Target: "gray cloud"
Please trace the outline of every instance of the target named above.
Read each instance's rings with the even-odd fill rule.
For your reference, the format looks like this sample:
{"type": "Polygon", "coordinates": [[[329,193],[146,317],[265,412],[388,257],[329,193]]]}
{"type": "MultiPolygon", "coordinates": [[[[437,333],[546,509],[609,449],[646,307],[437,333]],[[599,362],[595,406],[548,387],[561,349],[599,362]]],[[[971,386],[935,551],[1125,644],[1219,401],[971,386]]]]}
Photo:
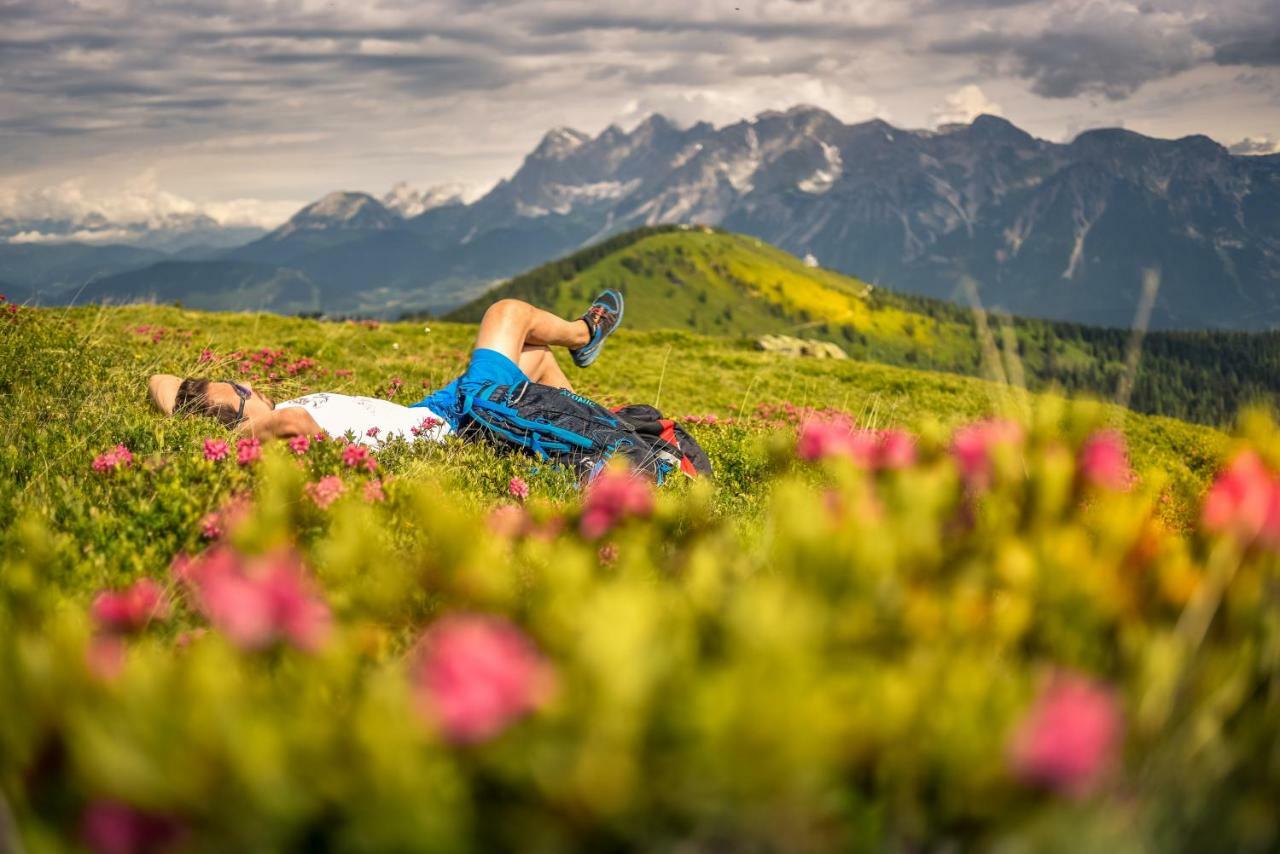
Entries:
{"type": "MultiPolygon", "coordinates": [[[[306,200],[338,184],[379,191],[396,180],[488,182],[511,170],[549,125],[573,125],[593,133],[610,122],[632,123],[655,109],[683,121],[730,122],[766,109],[814,102],[848,121],[883,116],[900,124],[927,125],[954,103],[999,103],[1009,118],[1042,135],[1060,136],[1089,109],[1090,97],[1149,116],[1182,110],[1182,119],[1148,119],[1145,128],[1184,134],[1214,128],[1234,139],[1265,134],[1260,106],[1280,92],[1277,52],[1280,0],[1145,0],[1139,7],[1126,0],[919,0],[898,4],[851,0],[756,0],[735,4],[717,0],[655,0],[627,7],[576,0],[383,0],[362,4],[248,0],[0,0],[0,191],[81,177],[88,183],[130,180],[146,167],[190,198],[306,200]],[[1224,65],[1248,66],[1259,81],[1235,87],[1242,103],[1225,125],[1221,111],[1224,65]],[[1184,94],[1195,107],[1156,111],[1184,94]],[[1146,88],[1168,82],[1157,96],[1146,88]]],[[[1111,110],[1095,120],[1116,125],[1127,117],[1111,110]]]]}
{"type": "Polygon", "coordinates": [[[1123,6],[1112,8],[1096,2],[1065,10],[1052,15],[1045,26],[1034,32],[985,32],[939,42],[933,46],[941,53],[976,55],[994,61],[1009,60],[1015,74],[1029,80],[1033,91],[1048,98],[1067,98],[1085,94],[1099,94],[1113,100],[1125,99],[1147,82],[1172,76],[1190,68],[1203,59],[1203,53],[1184,19],[1123,6]]]}

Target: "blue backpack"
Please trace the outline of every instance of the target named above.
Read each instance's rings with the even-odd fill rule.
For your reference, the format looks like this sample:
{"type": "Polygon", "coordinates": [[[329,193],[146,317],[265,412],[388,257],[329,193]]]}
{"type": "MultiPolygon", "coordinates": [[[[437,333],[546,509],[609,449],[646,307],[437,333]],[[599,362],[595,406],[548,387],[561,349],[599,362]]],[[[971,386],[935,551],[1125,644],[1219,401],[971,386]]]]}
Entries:
{"type": "Polygon", "coordinates": [[[625,459],[632,468],[660,484],[674,471],[690,471],[680,448],[653,436],[650,431],[638,430],[635,422],[569,390],[527,381],[514,385],[487,383],[463,397],[463,433],[477,432],[499,445],[528,452],[543,460],[549,460],[572,467],[583,481],[590,482],[615,458],[625,459]]]}

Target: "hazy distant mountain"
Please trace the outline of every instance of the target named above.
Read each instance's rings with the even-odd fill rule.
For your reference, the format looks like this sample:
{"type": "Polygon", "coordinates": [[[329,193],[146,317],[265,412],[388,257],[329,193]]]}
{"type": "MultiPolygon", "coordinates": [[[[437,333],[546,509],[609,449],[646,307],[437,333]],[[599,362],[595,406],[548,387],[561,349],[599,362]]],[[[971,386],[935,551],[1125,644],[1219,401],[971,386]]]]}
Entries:
{"type": "Polygon", "coordinates": [[[703,222],[756,236],[799,256],[812,255],[824,266],[899,290],[955,299],[961,277],[972,276],[986,305],[1018,313],[1109,325],[1129,325],[1138,304],[1143,269],[1157,268],[1162,280],[1151,323],[1157,327],[1267,328],[1280,325],[1280,156],[1236,156],[1203,135],[1166,141],[1116,129],[1088,131],[1067,145],[1036,139],[1003,119],[987,116],[934,131],[902,130],[877,120],[848,126],[816,107],[798,107],[717,128],[705,123],[682,128],[656,114],[628,132],[613,125],[594,137],[565,127],[551,130],[512,176],[472,203],[398,186],[381,201],[363,193],[334,193],[303,209],[278,230],[221,257],[295,269],[318,287],[327,311],[393,311],[404,307],[446,309],[462,303],[492,283],[615,232],[650,223],[703,222]]]}
{"type": "Polygon", "coordinates": [[[126,303],[133,302],[181,303],[187,307],[211,310],[261,310],[282,313],[319,312],[324,301],[323,291],[302,273],[290,269],[239,261],[214,261],[194,262],[164,261],[146,268],[99,278],[83,287],[80,302],[126,303]]]}
{"type": "Polygon", "coordinates": [[[66,301],[81,286],[93,278],[144,267],[165,258],[164,253],[134,247],[109,245],[100,246],[75,243],[43,244],[20,243],[16,244],[0,243],[0,278],[27,289],[27,293],[44,301],[66,301]]]}

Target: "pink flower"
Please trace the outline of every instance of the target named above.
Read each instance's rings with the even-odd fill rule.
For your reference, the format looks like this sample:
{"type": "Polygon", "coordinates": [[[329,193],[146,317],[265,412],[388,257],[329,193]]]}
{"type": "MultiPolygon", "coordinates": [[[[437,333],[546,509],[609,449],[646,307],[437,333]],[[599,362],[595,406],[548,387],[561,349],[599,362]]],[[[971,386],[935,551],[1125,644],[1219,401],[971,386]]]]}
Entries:
{"type": "Polygon", "coordinates": [[[292,436],[288,441],[288,446],[295,454],[300,456],[306,454],[310,447],[311,441],[309,437],[305,435],[292,436]]]}
{"type": "Polygon", "coordinates": [[[1131,468],[1126,450],[1124,436],[1114,431],[1100,431],[1090,436],[1079,450],[1078,467],[1080,474],[1086,483],[1104,489],[1123,491],[1130,488],[1135,476],[1131,468]]]}
{"type": "Polygon", "coordinates": [[[416,437],[422,436],[442,425],[442,421],[434,417],[425,417],[421,423],[411,428],[411,433],[416,437]]]}
{"type": "Polygon", "coordinates": [[[952,438],[951,452],[959,467],[962,477],[971,489],[985,489],[992,475],[993,453],[997,447],[1020,443],[1023,438],[1023,428],[1015,422],[1004,419],[992,419],[964,426],[955,431],[952,438]]]}
{"type": "Polygon", "coordinates": [[[1010,743],[1010,761],[1014,774],[1026,783],[1044,786],[1072,796],[1083,796],[1093,790],[1101,775],[1116,758],[1122,736],[1121,715],[1117,702],[1109,690],[1083,675],[1066,672],[1054,675],[1044,687],[1028,714],[1017,727],[1010,743]]]}
{"type": "Polygon", "coordinates": [[[91,615],[100,628],[108,632],[129,633],[143,628],[151,619],[164,620],[169,617],[169,606],[164,597],[164,590],[154,581],[144,577],[125,590],[117,592],[100,592],[91,604],[91,615]]]}
{"type": "Polygon", "coordinates": [[[81,834],[86,847],[96,854],[140,854],[171,849],[180,843],[185,832],[181,823],[173,817],[159,813],[143,811],[124,803],[110,800],[96,800],[87,807],[81,819],[81,834]]]}
{"type": "Polygon", "coordinates": [[[526,482],[520,477],[514,477],[509,480],[508,491],[509,495],[522,502],[528,498],[529,494],[529,488],[526,482]]]}
{"type": "Polygon", "coordinates": [[[224,439],[206,438],[203,444],[204,458],[209,461],[220,461],[226,458],[229,453],[229,445],[224,439]]]}
{"type": "Polygon", "coordinates": [[[261,458],[261,446],[260,441],[256,438],[252,437],[239,439],[236,444],[238,464],[242,466],[251,464],[257,461],[261,458]]]}
{"type": "Polygon", "coordinates": [[[116,447],[97,456],[93,462],[92,467],[95,472],[105,473],[132,466],[133,456],[127,447],[119,443],[116,447]]]}
{"type": "Polygon", "coordinates": [[[215,546],[195,558],[180,556],[174,563],[173,571],[176,577],[193,592],[198,609],[208,618],[211,624],[239,646],[246,649],[260,649],[278,640],[284,640],[305,651],[315,650],[326,640],[331,629],[331,616],[327,605],[315,594],[300,558],[292,549],[282,549],[266,555],[246,558],[227,546],[215,546]]]}
{"type": "Polygon", "coordinates": [[[1202,524],[1206,531],[1217,534],[1229,534],[1246,546],[1257,540],[1272,548],[1280,548],[1280,484],[1257,453],[1251,450],[1246,450],[1237,455],[1219,475],[1205,497],[1202,508],[1202,524]]]}
{"type": "Polygon", "coordinates": [[[376,438],[381,430],[377,426],[369,427],[366,432],[366,436],[372,438],[376,438]]]}
{"type": "Polygon", "coordinates": [[[848,458],[860,467],[872,470],[907,468],[916,461],[915,439],[908,433],[898,430],[886,430],[880,431],[857,429],[845,415],[808,421],[803,425],[797,440],[797,457],[807,461],[838,457],[848,458]]]}
{"type": "Polygon", "coordinates": [[[206,348],[201,351],[198,361],[200,363],[207,363],[214,360],[215,356],[211,349],[206,348]]]}
{"type": "Polygon", "coordinates": [[[326,509],[344,493],[346,489],[344,482],[336,475],[329,475],[315,482],[307,484],[305,488],[308,495],[319,509],[326,509]]]}
{"type": "Polygon", "coordinates": [[[492,738],[517,719],[539,707],[549,695],[554,679],[552,668],[520,630],[501,618],[476,615],[451,615],[439,620],[424,636],[415,681],[416,702],[421,715],[439,725],[448,739],[461,743],[474,743],[492,738]]]}
{"type": "Polygon", "coordinates": [[[377,460],[366,446],[351,444],[344,449],[342,458],[345,465],[353,468],[362,467],[371,473],[377,470],[377,460]]]}
{"type": "Polygon", "coordinates": [[[601,537],[626,517],[647,517],[652,513],[654,505],[653,490],[649,483],[628,472],[611,468],[602,472],[588,488],[580,523],[580,531],[588,540],[601,537]]]}
{"type": "Polygon", "coordinates": [[[383,482],[377,478],[366,482],[363,488],[363,497],[366,502],[373,503],[379,503],[385,501],[386,497],[383,487],[383,482]]]}

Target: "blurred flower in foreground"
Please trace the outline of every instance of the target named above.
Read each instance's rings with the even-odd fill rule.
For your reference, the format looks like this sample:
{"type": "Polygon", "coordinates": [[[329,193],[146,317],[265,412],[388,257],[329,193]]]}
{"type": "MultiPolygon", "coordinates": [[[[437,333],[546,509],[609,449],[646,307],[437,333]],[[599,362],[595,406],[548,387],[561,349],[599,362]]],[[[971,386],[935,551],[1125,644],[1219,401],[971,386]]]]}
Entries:
{"type": "Polygon", "coordinates": [[[300,456],[306,454],[310,447],[311,441],[309,437],[305,435],[298,435],[288,439],[288,446],[293,453],[300,456]]]}
{"type": "Polygon", "coordinates": [[[1079,473],[1086,483],[1100,488],[1118,491],[1128,490],[1132,485],[1135,476],[1130,465],[1123,436],[1119,432],[1107,430],[1092,434],[1081,447],[1078,459],[1079,473]]]}
{"type": "Polygon", "coordinates": [[[226,458],[229,453],[229,448],[228,444],[225,440],[218,438],[206,438],[203,443],[203,450],[204,458],[209,461],[220,461],[226,458]]]}
{"type": "Polygon", "coordinates": [[[300,649],[311,651],[322,645],[331,630],[331,615],[327,605],[316,594],[299,556],[291,549],[282,549],[266,555],[248,558],[226,546],[215,546],[195,557],[181,555],[174,561],[173,574],[192,591],[198,608],[214,626],[242,648],[255,649],[264,647],[277,640],[286,640],[300,649]]]}
{"type": "Polygon", "coordinates": [[[169,615],[169,605],[164,599],[164,589],[152,579],[144,578],[122,591],[114,592],[104,591],[98,594],[91,606],[91,615],[100,628],[113,632],[127,633],[139,630],[152,620],[166,620],[169,615]]]}
{"type": "Polygon", "coordinates": [[[585,538],[594,539],[604,535],[623,519],[630,517],[647,517],[652,513],[654,505],[653,490],[649,483],[623,469],[608,468],[588,488],[579,530],[585,538]]]}
{"type": "Polygon", "coordinates": [[[908,433],[898,430],[867,430],[858,428],[846,417],[808,421],[804,424],[797,439],[797,456],[806,462],[835,457],[845,457],[861,467],[873,470],[906,468],[916,461],[915,439],[908,433]]]}
{"type": "Polygon", "coordinates": [[[261,444],[257,438],[242,438],[237,441],[237,461],[239,465],[247,465],[257,461],[261,458],[261,444]]]}
{"type": "Polygon", "coordinates": [[[133,462],[133,455],[125,445],[119,443],[115,448],[98,455],[91,464],[94,471],[104,473],[130,467],[133,462]]]}
{"type": "Polygon", "coordinates": [[[525,480],[519,477],[514,477],[509,480],[508,491],[511,496],[522,502],[528,498],[529,494],[529,488],[525,480]]]}
{"type": "Polygon", "coordinates": [[[1250,450],[1239,453],[1219,475],[1205,497],[1202,510],[1202,524],[1209,533],[1230,534],[1246,546],[1258,540],[1273,548],[1280,548],[1280,484],[1256,452],[1250,450]]]}
{"type": "Polygon", "coordinates": [[[375,479],[365,482],[362,493],[365,501],[371,503],[379,503],[385,501],[386,497],[383,487],[383,481],[379,479],[375,479]]]}
{"type": "Polygon", "coordinates": [[[1019,444],[1023,438],[1023,429],[1018,423],[1004,419],[993,419],[960,427],[953,433],[951,452],[959,467],[966,485],[973,489],[984,489],[989,484],[992,472],[994,450],[999,446],[1019,444]]]}
{"type": "Polygon", "coordinates": [[[329,475],[315,482],[306,484],[305,490],[307,494],[319,509],[326,509],[344,493],[346,488],[344,482],[336,475],[329,475]]]}
{"type": "Polygon", "coordinates": [[[1121,716],[1116,701],[1109,690],[1084,676],[1073,673],[1057,673],[1045,685],[1030,711],[1017,728],[1010,744],[1010,761],[1015,775],[1025,782],[1046,787],[1074,797],[1084,796],[1091,792],[1118,752],[1121,736],[1121,716]]]}
{"type": "Polygon", "coordinates": [[[454,615],[445,617],[430,628],[421,641],[422,655],[415,673],[416,700],[420,714],[439,725],[450,741],[472,743],[492,738],[523,715],[539,707],[547,699],[555,678],[550,665],[520,630],[502,618],[476,615],[454,615]]]}
{"type": "Polygon", "coordinates": [[[185,834],[182,824],[173,817],[157,813],[143,811],[118,801],[96,800],[87,807],[82,817],[81,832],[86,846],[96,854],[133,854],[173,849],[185,834]]]}

